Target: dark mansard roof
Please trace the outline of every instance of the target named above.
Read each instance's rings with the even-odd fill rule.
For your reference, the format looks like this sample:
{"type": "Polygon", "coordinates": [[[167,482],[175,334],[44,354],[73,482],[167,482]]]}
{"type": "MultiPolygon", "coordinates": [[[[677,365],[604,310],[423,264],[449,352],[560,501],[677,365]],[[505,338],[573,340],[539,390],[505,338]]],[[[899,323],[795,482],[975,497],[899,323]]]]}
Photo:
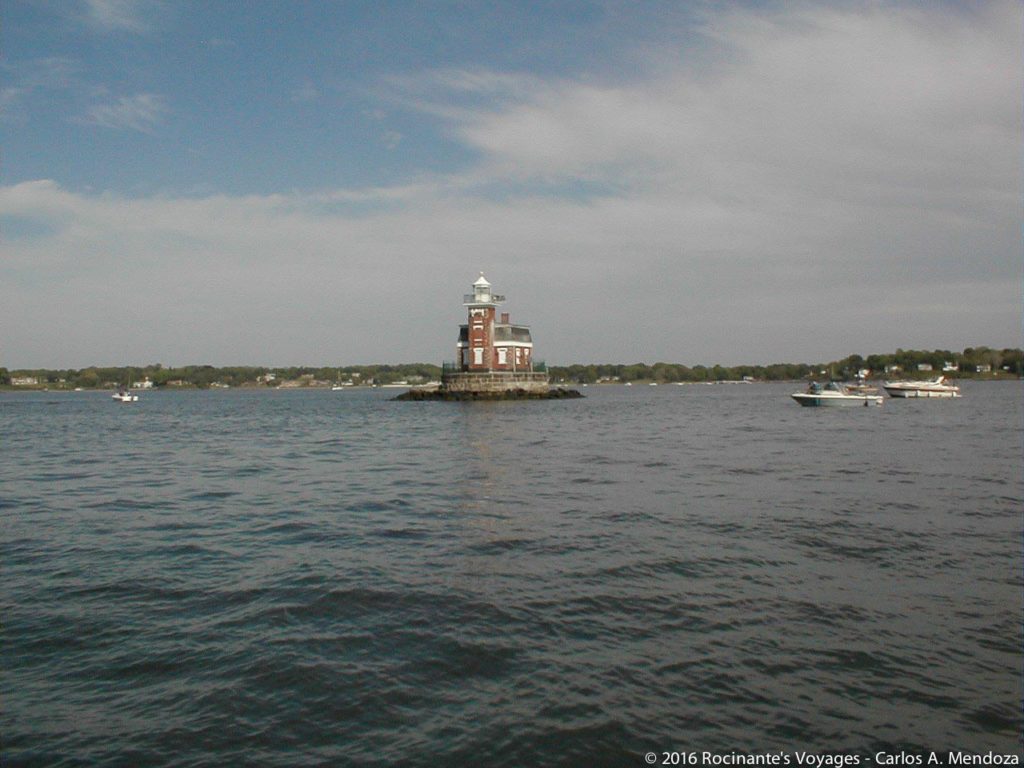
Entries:
{"type": "Polygon", "coordinates": [[[494,342],[503,341],[525,342],[529,343],[532,341],[529,328],[524,326],[508,325],[495,325],[494,332],[494,342]]]}
{"type": "MultiPolygon", "coordinates": [[[[500,325],[496,324],[494,327],[494,342],[515,342],[532,343],[531,333],[529,328],[524,326],[510,325],[500,325]]],[[[468,325],[460,325],[459,342],[468,342],[468,325]]]]}

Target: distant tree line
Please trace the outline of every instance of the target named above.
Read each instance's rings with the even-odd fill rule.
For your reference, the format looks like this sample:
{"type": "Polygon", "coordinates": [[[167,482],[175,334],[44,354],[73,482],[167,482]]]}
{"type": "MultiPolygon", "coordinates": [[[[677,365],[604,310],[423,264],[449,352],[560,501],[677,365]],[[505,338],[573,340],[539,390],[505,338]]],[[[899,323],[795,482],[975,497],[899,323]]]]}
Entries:
{"type": "Polygon", "coordinates": [[[897,350],[893,354],[851,355],[840,360],[818,363],[777,363],[768,365],[712,366],[699,365],[691,367],[685,365],[659,362],[652,365],[637,363],[628,365],[612,364],[551,366],[552,378],[581,383],[592,383],[609,380],[628,381],[652,381],[660,383],[733,381],[746,378],[765,381],[795,380],[828,377],[839,379],[853,379],[860,370],[869,370],[871,376],[880,376],[895,366],[903,377],[930,377],[942,372],[945,367],[957,367],[957,372],[947,372],[949,376],[965,378],[986,375],[1021,376],[1024,371],[1024,352],[1020,349],[997,350],[986,347],[976,347],[957,353],[947,350],[897,350]],[[932,366],[930,371],[918,370],[922,366],[932,366]],[[979,373],[979,368],[989,370],[989,374],[979,373]]]}
{"type": "Polygon", "coordinates": [[[158,363],[144,366],[104,367],[90,367],[83,369],[0,369],[0,386],[11,386],[19,381],[34,380],[39,387],[92,389],[135,384],[148,380],[155,387],[184,387],[188,388],[277,386],[285,382],[310,386],[342,383],[355,385],[386,384],[402,381],[413,383],[440,379],[441,366],[421,363],[393,365],[366,365],[335,367],[312,366],[274,367],[192,365],[168,368],[158,363]]]}
{"type": "MultiPolygon", "coordinates": [[[[674,363],[588,364],[548,367],[554,381],[593,383],[602,381],[707,382],[751,379],[760,380],[795,380],[828,376],[840,379],[851,379],[862,369],[869,369],[872,376],[879,377],[894,366],[899,368],[901,377],[927,377],[943,371],[945,367],[956,366],[959,371],[947,375],[958,377],[1021,376],[1024,372],[1024,352],[1020,349],[996,349],[976,346],[958,353],[947,350],[897,350],[892,354],[851,355],[840,360],[818,363],[779,363],[767,365],[714,366],[688,366],[674,363]],[[931,366],[931,371],[918,371],[919,366],[931,366]]],[[[296,386],[321,386],[339,383],[359,386],[405,382],[412,384],[441,379],[441,366],[425,363],[331,367],[269,367],[196,365],[166,368],[159,363],[143,366],[109,367],[90,367],[82,369],[0,369],[0,386],[94,389],[150,381],[153,387],[184,387],[189,388],[278,386],[286,382],[296,386]]]]}

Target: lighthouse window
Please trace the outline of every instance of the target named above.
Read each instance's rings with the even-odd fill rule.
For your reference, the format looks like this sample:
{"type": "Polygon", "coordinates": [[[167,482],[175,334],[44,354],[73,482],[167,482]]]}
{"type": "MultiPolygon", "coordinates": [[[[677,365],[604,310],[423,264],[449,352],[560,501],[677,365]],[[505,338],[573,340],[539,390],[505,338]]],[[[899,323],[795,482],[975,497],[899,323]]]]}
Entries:
{"type": "Polygon", "coordinates": [[[478,347],[473,349],[474,357],[474,365],[483,365],[483,349],[478,347]]]}
{"type": "Polygon", "coordinates": [[[499,347],[497,351],[498,353],[498,363],[502,365],[507,364],[507,348],[503,347],[499,347]]]}

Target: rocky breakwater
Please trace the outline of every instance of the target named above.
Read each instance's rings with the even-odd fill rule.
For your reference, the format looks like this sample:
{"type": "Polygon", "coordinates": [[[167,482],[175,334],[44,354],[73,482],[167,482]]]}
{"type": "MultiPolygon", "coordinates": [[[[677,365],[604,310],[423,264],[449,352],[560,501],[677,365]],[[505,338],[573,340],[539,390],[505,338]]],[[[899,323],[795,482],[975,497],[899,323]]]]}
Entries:
{"type": "Polygon", "coordinates": [[[405,401],[425,401],[430,400],[453,401],[488,401],[511,400],[544,400],[582,398],[582,394],[576,390],[558,387],[544,390],[511,389],[500,391],[481,391],[451,390],[443,388],[433,389],[413,389],[397,396],[394,400],[405,401]]]}

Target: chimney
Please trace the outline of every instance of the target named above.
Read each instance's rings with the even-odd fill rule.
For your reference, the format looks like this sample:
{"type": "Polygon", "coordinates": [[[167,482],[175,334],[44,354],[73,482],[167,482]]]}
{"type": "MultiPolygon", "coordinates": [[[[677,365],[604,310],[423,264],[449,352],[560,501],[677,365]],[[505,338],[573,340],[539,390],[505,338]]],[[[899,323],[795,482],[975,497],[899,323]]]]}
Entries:
{"type": "Polygon", "coordinates": [[[501,324],[509,324],[509,313],[505,312],[501,314],[501,324]]]}

